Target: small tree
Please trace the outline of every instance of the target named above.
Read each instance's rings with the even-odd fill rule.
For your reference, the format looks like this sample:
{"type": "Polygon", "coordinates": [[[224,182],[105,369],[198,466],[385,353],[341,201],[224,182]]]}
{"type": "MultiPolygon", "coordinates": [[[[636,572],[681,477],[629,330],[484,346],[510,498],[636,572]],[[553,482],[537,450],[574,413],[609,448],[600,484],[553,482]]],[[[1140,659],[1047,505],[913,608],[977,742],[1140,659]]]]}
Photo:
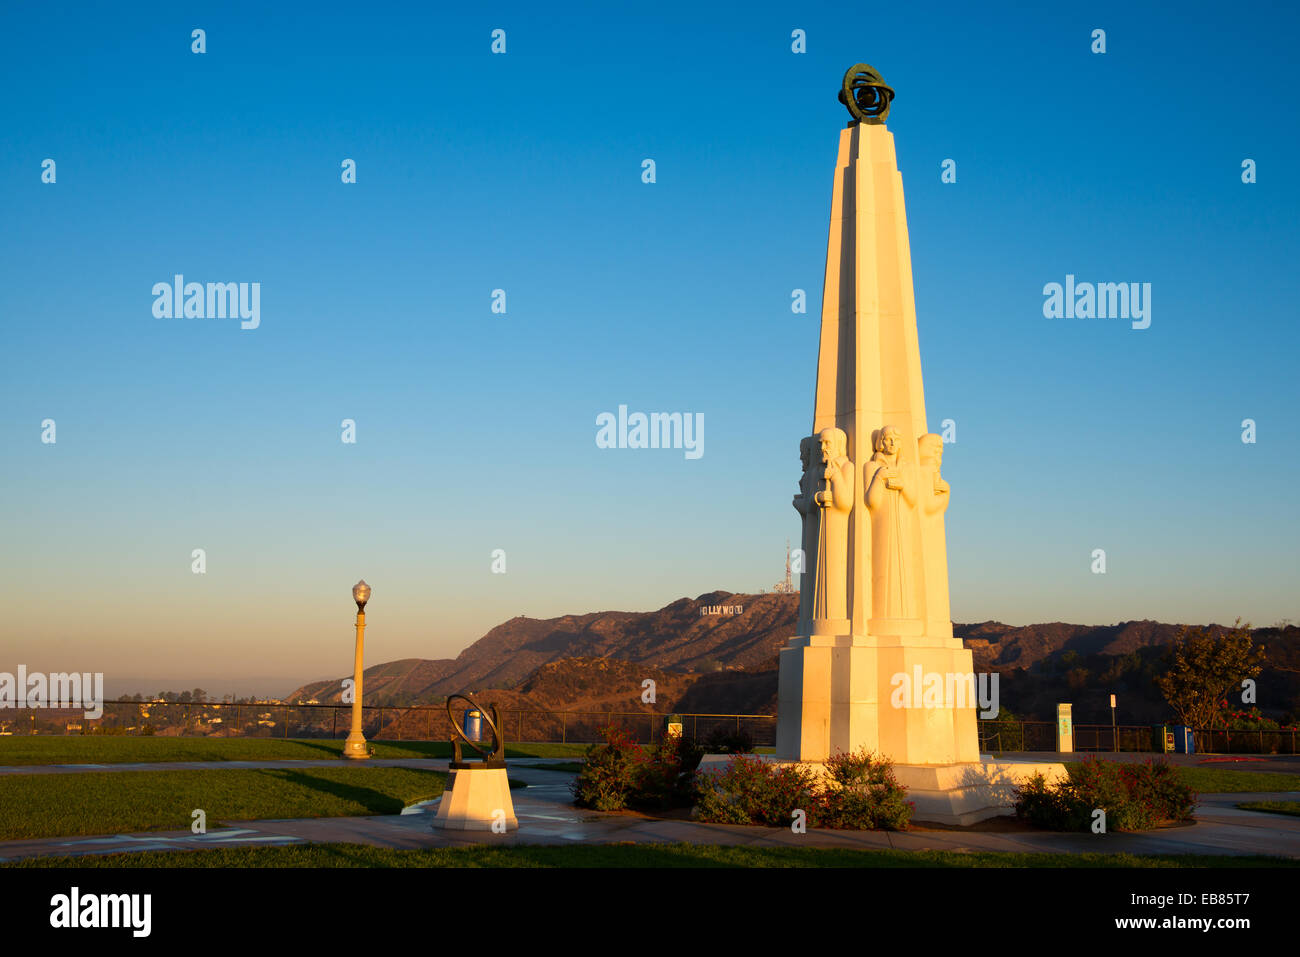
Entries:
{"type": "Polygon", "coordinates": [[[1212,728],[1223,709],[1223,702],[1229,694],[1240,689],[1243,679],[1258,677],[1265,658],[1265,648],[1255,648],[1248,623],[1244,627],[1238,618],[1231,630],[1216,633],[1209,629],[1183,627],[1169,653],[1170,668],[1155,680],[1170,706],[1185,725],[1195,728],[1212,728]]]}

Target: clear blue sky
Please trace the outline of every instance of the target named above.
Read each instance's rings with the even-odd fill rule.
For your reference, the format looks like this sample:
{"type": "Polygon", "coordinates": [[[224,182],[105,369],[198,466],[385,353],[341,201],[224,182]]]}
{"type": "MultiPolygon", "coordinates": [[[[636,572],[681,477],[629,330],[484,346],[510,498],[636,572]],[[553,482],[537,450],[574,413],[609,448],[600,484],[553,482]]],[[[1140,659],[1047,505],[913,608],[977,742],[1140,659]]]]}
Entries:
{"type": "Polygon", "coordinates": [[[953,617],[958,621],[1297,619],[1296,264],[1300,251],[1295,9],[1269,4],[1070,4],[1010,12],[969,5],[654,4],[629,13],[603,5],[386,5],[142,4],[84,9],[22,2],[5,5],[0,24],[0,264],[6,364],[1,376],[0,669],[88,670],[230,690],[255,676],[322,677],[351,668],[351,585],[362,575],[373,585],[367,660],[449,656],[507,617],[654,608],[685,594],[770,587],[782,574],[785,539],[797,542],[798,441],[810,424],[831,176],[845,112],[834,96],[846,66],[866,60],[898,91],[889,122],[904,177],[930,428],[954,418],[958,437],[944,457],[953,617]],[[260,281],[262,323],[154,318],[151,287],[179,273],[194,281],[260,281]],[[1152,283],[1152,323],[1044,319],[1042,287],[1076,278],[1152,283]],[[596,448],[595,416],[618,409],[704,413],[704,454],[596,448]],[[808,314],[791,314],[793,288],[809,290],[808,314]],[[1106,549],[1108,574],[1090,573],[1092,549],[1106,549]],[[191,574],[192,549],[207,550],[207,574],[191,574]],[[1242,419],[1257,420],[1258,443],[1241,443],[1242,419]],[[357,161],[357,184],[339,182],[344,158],[357,161]],[[342,419],[357,421],[356,445],[340,442],[342,419]],[[39,441],[44,418],[57,421],[57,444],[39,441]],[[490,53],[492,29],[506,30],[506,54],[490,53]],[[206,29],[207,53],[191,53],[192,29],[206,29]],[[494,548],[506,550],[507,574],[490,573],[494,548]],[[791,53],[793,29],[807,31],[807,54],[791,53]],[[1244,158],[1257,161],[1258,183],[1241,183],[1244,158]],[[507,290],[507,314],[490,312],[495,288],[507,290]],[[57,183],[41,183],[43,159],[57,161],[57,183]],[[1094,28],[1106,30],[1106,54],[1090,52],[1094,28]],[[947,158],[957,161],[957,183],[939,181],[947,158]],[[657,183],[642,183],[643,159],[655,159],[657,183]]]}

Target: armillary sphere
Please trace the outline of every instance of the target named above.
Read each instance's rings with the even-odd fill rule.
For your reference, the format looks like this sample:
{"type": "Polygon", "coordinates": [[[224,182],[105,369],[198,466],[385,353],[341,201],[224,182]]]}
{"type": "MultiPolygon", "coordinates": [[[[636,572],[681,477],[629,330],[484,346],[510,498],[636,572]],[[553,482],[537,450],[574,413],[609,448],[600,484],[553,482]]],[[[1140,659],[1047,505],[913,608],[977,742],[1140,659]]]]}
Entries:
{"type": "Polygon", "coordinates": [[[840,103],[844,103],[855,120],[871,124],[882,124],[887,117],[895,94],[893,89],[884,82],[879,72],[866,63],[854,64],[845,74],[839,94],[840,103]]]}
{"type": "Polygon", "coordinates": [[[500,720],[496,705],[492,705],[487,709],[482,708],[469,694],[459,693],[447,696],[446,705],[447,716],[455,736],[451,740],[453,751],[452,769],[464,769],[476,767],[504,767],[504,739],[500,729],[500,720]],[[492,735],[492,743],[490,752],[485,752],[473,741],[469,739],[452,713],[452,702],[456,699],[462,699],[478,712],[483,722],[487,723],[492,735]],[[483,758],[482,762],[468,763],[464,761],[461,744],[466,743],[483,758]]]}

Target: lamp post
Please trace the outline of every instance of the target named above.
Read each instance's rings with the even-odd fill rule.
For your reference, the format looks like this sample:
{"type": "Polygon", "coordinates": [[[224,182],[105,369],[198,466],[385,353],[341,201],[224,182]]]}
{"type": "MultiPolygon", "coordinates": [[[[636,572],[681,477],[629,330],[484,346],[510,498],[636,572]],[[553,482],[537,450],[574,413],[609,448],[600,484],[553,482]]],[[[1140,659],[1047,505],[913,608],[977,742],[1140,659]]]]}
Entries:
{"type": "Polygon", "coordinates": [[[351,729],[343,748],[343,756],[352,759],[365,759],[369,757],[366,740],[362,731],[363,640],[365,623],[364,608],[371,594],[371,588],[363,579],[353,587],[352,594],[357,606],[353,696],[351,729]]]}

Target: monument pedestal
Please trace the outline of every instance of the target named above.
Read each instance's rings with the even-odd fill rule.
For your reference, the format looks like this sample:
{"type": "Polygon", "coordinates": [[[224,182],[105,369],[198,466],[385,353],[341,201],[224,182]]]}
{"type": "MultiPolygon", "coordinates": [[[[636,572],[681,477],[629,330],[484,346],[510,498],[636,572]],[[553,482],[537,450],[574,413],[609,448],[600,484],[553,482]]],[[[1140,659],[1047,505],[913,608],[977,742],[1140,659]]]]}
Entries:
{"type": "MultiPolygon", "coordinates": [[[[994,759],[978,754],[977,689],[971,652],[957,638],[906,634],[887,636],[802,636],[791,638],[779,656],[777,753],[764,759],[781,764],[803,764],[824,775],[824,760],[835,754],[865,750],[889,756],[896,777],[915,806],[914,821],[964,826],[1012,811],[1015,789],[1039,772],[1050,782],[1066,779],[1062,763],[994,759]]],[[[730,759],[725,755],[708,755],[701,761],[701,771],[721,770],[730,759]]]]}
{"type": "Polygon", "coordinates": [[[779,654],[777,754],[788,761],[821,761],[835,752],[852,750],[852,742],[861,741],[873,749],[878,746],[874,732],[877,688],[875,647],[865,639],[853,636],[813,636],[792,638],[779,654]]]}
{"type": "Polygon", "coordinates": [[[908,799],[915,804],[913,821],[965,826],[996,816],[1012,814],[1016,787],[1027,783],[1035,773],[1041,773],[1050,784],[1068,776],[1064,764],[1048,762],[995,760],[985,754],[978,761],[943,765],[894,765],[894,774],[899,783],[908,789],[908,799]]]}
{"type": "Polygon", "coordinates": [[[838,752],[853,752],[863,747],[889,755],[898,764],[936,765],[977,761],[976,691],[972,655],[956,638],[913,636],[813,636],[792,637],[779,654],[777,756],[786,761],[819,762],[838,752]],[[943,691],[943,700],[935,703],[926,693],[936,679],[943,691]]]}
{"type": "Polygon", "coordinates": [[[495,830],[499,833],[518,829],[506,769],[502,767],[482,767],[450,768],[448,785],[442,797],[433,827],[451,830],[495,830]]]}

